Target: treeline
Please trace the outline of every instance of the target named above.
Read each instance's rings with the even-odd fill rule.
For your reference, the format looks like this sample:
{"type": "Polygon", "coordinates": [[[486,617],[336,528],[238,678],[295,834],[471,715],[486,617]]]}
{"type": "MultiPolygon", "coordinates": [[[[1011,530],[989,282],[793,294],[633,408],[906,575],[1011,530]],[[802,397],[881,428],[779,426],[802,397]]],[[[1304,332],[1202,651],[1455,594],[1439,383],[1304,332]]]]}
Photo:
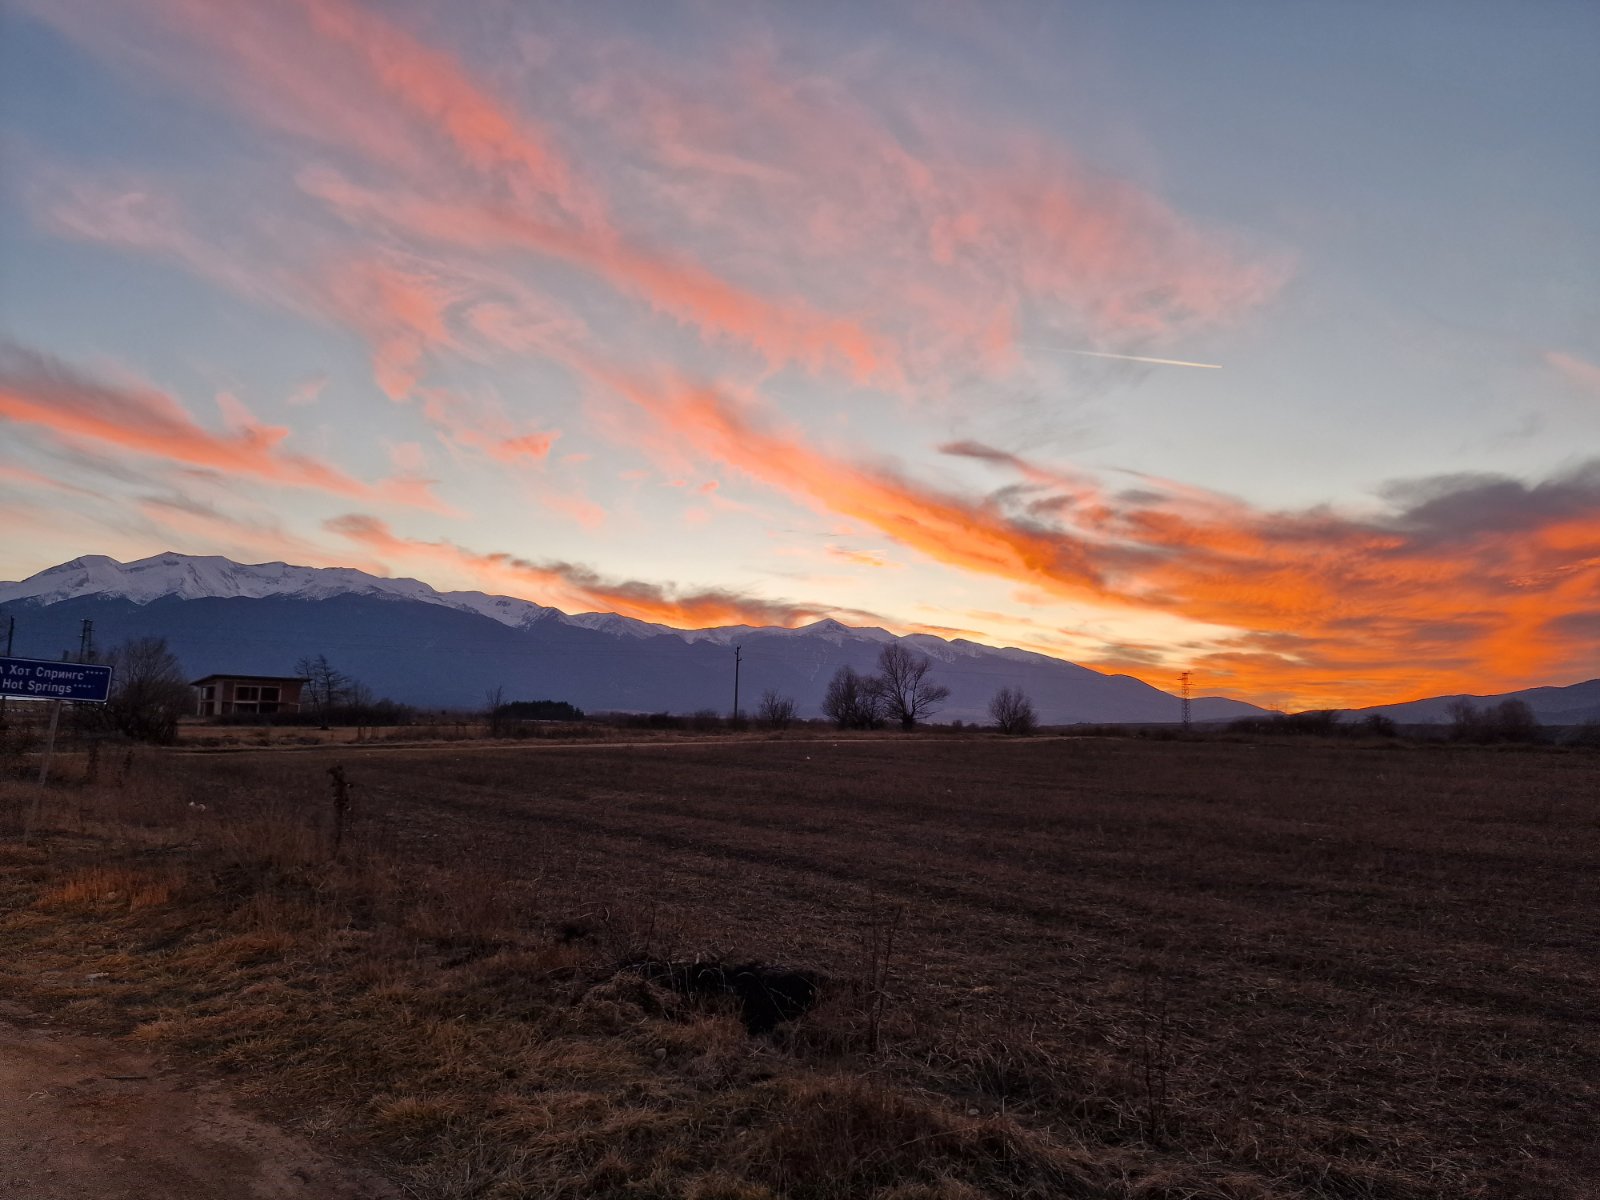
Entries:
{"type": "Polygon", "coordinates": [[[1393,720],[1381,714],[1371,714],[1354,721],[1343,721],[1341,710],[1316,710],[1292,714],[1275,714],[1237,719],[1226,725],[1227,732],[1260,735],[1275,735],[1355,738],[1370,737],[1398,737],[1398,726],[1393,720]]]}
{"type": "MultiPolygon", "coordinates": [[[[1448,710],[1449,723],[1441,728],[1445,739],[1464,744],[1525,744],[1560,741],[1570,744],[1587,744],[1600,740],[1600,728],[1593,723],[1559,732],[1543,728],[1527,702],[1512,698],[1481,707],[1464,698],[1451,703],[1448,710]]],[[[1419,733],[1416,725],[1403,729],[1391,717],[1375,713],[1348,720],[1340,710],[1320,710],[1291,714],[1279,714],[1235,720],[1225,727],[1228,733],[1259,735],[1306,736],[1333,738],[1392,738],[1419,733]]],[[[1423,729],[1440,729],[1424,724],[1423,729]]]]}

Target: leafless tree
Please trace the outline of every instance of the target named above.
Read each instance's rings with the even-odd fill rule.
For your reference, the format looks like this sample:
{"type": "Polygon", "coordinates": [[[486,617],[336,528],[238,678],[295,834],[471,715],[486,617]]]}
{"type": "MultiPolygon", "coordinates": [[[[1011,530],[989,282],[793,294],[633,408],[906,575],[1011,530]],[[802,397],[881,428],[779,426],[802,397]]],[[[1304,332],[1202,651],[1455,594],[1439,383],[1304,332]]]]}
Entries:
{"type": "Polygon", "coordinates": [[[949,696],[949,687],[928,682],[926,677],[933,666],[929,659],[910,652],[900,642],[893,642],[883,647],[878,660],[880,671],[878,681],[882,696],[884,717],[899,721],[903,729],[910,730],[937,711],[937,706],[949,696]]]}
{"type": "Polygon", "coordinates": [[[766,727],[772,729],[784,729],[794,720],[796,713],[796,706],[793,699],[782,696],[775,690],[769,689],[763,693],[757,711],[758,720],[766,727]]]}
{"type": "Polygon", "coordinates": [[[999,690],[990,701],[988,712],[1000,732],[1007,735],[1026,736],[1036,731],[1038,724],[1037,715],[1031,701],[1021,689],[1008,686],[999,690]]]}
{"type": "Polygon", "coordinates": [[[296,665],[296,673],[306,679],[305,693],[317,715],[322,728],[328,728],[333,709],[347,698],[353,682],[350,677],[333,667],[324,654],[319,654],[315,658],[303,657],[296,665]]]}
{"type": "Polygon", "coordinates": [[[195,710],[194,693],[187,683],[180,663],[163,638],[147,637],[131,640],[112,650],[106,659],[113,669],[113,689],[105,710],[106,717],[119,732],[138,740],[166,744],[175,740],[178,718],[195,710]]]}
{"type": "Polygon", "coordinates": [[[485,714],[489,737],[496,738],[503,736],[509,723],[508,715],[505,711],[506,703],[504,685],[498,685],[486,692],[485,699],[485,714]]]}
{"type": "Polygon", "coordinates": [[[822,705],[823,712],[841,729],[877,729],[883,723],[883,693],[880,681],[873,677],[861,675],[848,666],[840,666],[830,681],[822,705]]]}

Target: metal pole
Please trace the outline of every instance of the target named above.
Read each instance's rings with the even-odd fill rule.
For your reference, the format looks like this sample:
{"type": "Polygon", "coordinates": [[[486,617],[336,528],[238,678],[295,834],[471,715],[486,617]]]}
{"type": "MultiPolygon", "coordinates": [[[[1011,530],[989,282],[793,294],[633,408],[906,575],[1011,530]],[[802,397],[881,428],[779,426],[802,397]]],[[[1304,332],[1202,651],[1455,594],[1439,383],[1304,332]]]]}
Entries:
{"type": "Polygon", "coordinates": [[[44,754],[41,765],[32,813],[28,824],[24,832],[24,845],[28,844],[33,830],[37,827],[41,816],[43,799],[52,760],[59,719],[63,703],[59,698],[52,703],[51,715],[44,754]]]}

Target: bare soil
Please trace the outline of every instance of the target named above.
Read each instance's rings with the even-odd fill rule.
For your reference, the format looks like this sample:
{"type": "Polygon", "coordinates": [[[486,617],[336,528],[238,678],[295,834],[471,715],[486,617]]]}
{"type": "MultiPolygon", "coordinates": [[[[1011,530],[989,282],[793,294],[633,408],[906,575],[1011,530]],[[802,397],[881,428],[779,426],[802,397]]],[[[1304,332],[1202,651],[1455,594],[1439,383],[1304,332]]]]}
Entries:
{"type": "Polygon", "coordinates": [[[102,1037],[80,1035],[51,1027],[14,1004],[0,1008],[0,1195],[14,1200],[152,1200],[386,1200],[399,1194],[376,1175],[338,1163],[319,1150],[240,1109],[220,1085],[157,1054],[102,1037]]]}

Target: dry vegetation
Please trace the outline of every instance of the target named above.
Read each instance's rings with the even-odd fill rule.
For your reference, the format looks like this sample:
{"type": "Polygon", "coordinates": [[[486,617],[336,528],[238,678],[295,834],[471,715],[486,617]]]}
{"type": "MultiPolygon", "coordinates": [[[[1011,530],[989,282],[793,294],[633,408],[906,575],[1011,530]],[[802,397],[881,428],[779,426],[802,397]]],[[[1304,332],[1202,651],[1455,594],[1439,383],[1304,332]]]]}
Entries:
{"type": "Polygon", "coordinates": [[[17,833],[32,787],[0,782],[0,995],[197,1057],[295,1128],[379,1161],[417,1197],[634,1197],[963,1200],[979,1197],[1589,1197],[1599,1171],[1600,1034],[1593,1017],[1600,924],[1592,883],[1600,836],[1596,756],[1534,749],[882,737],[666,745],[140,753],[100,764],[95,784],[69,759],[45,806],[47,830],[25,847],[17,833]],[[637,954],[755,958],[818,969],[832,980],[818,1009],[767,1037],[749,1037],[730,1009],[685,999],[616,966],[637,954]],[[339,762],[356,788],[343,859],[331,861],[329,767],[339,762]]]}

